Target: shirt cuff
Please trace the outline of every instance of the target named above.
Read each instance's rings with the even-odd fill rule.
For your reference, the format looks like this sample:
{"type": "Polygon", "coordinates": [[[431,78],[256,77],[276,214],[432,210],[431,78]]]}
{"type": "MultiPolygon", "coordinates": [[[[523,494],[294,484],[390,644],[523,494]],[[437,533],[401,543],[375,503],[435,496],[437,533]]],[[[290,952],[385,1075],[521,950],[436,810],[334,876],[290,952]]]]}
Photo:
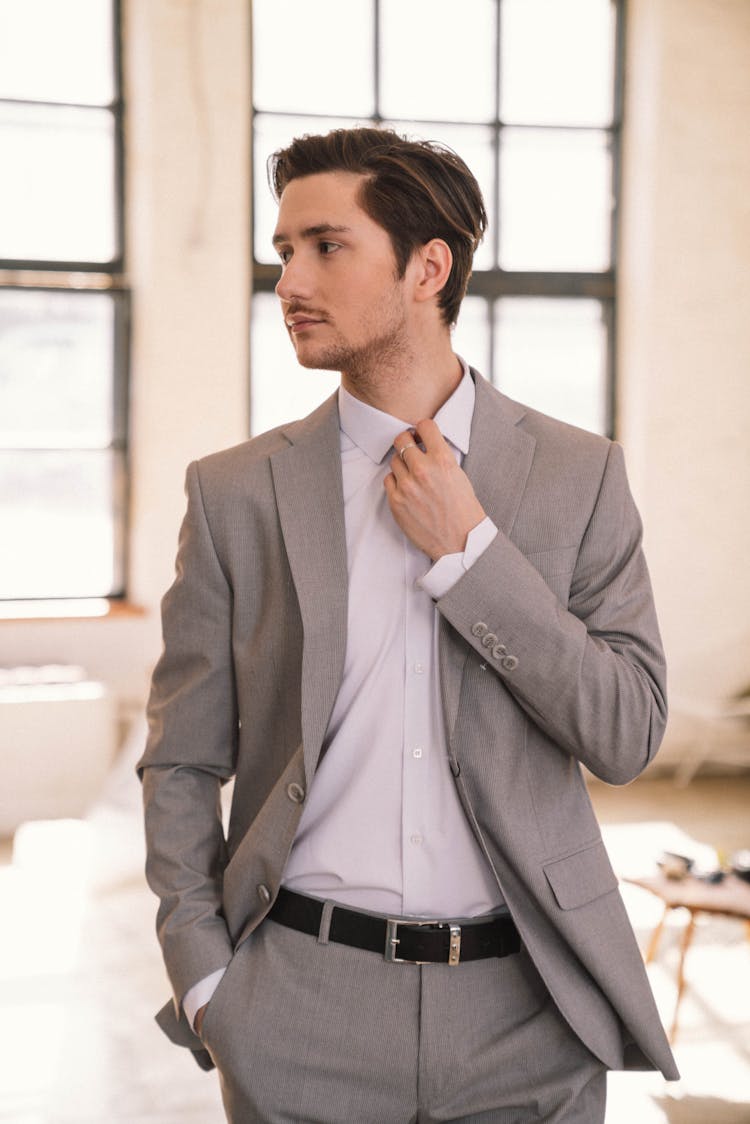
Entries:
{"type": "Polygon", "coordinates": [[[185,995],[182,1002],[183,1009],[190,1025],[193,1029],[196,1014],[199,1009],[210,1001],[216,989],[226,970],[222,968],[215,971],[191,987],[185,995]]]}
{"type": "Polygon", "coordinates": [[[498,529],[488,515],[469,532],[464,551],[445,555],[438,560],[427,573],[419,579],[417,584],[431,597],[435,600],[442,598],[473,564],[490,545],[498,533],[498,529]]]}

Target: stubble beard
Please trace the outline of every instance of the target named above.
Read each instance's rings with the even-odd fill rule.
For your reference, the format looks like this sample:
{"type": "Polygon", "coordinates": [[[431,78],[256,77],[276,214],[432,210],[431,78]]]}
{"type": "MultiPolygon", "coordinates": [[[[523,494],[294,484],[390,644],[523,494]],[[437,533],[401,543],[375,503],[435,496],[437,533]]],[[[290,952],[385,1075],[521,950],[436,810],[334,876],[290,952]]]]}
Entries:
{"type": "Polygon", "coordinates": [[[411,363],[412,349],[408,339],[406,320],[402,306],[394,302],[387,328],[358,346],[353,346],[346,341],[332,342],[320,350],[306,356],[297,352],[297,359],[301,366],[311,369],[337,371],[354,388],[366,391],[373,386],[383,387],[385,382],[400,379],[400,372],[411,363]]]}

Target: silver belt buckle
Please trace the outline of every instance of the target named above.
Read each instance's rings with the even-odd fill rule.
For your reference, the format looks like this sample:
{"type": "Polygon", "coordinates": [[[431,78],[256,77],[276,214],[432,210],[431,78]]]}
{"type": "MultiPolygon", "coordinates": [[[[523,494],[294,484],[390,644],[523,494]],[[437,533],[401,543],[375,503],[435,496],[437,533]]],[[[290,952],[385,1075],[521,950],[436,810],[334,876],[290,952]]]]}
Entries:
{"type": "Polygon", "coordinates": [[[457,966],[460,962],[461,940],[461,926],[450,924],[450,938],[448,966],[457,966]]]}
{"type": "Polygon", "coordinates": [[[386,935],[384,955],[385,961],[391,963],[408,963],[418,965],[426,965],[434,962],[428,961],[410,960],[397,956],[397,947],[400,943],[397,932],[399,925],[406,927],[416,927],[433,926],[450,929],[449,953],[447,962],[448,966],[457,966],[460,962],[461,938],[461,927],[457,925],[439,921],[406,922],[402,920],[388,918],[386,924],[386,935]]]}

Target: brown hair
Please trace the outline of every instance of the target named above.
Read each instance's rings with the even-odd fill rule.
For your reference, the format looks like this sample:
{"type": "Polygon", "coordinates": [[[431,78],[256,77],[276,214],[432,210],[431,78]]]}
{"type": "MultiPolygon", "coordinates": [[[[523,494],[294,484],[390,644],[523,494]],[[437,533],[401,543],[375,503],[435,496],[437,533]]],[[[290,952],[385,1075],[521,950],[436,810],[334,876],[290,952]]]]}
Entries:
{"type": "Polygon", "coordinates": [[[389,234],[401,278],[414,251],[435,237],[444,240],[452,251],[453,263],[448,280],[438,296],[443,321],[448,325],[455,324],[471,273],[473,255],[486,229],[487,218],[479,185],[464,161],[454,151],[436,142],[408,140],[390,129],[366,127],[334,130],[324,135],[304,135],[271,155],[268,162],[269,183],[277,201],[289,181],[322,172],[345,171],[365,175],[359,200],[365,212],[389,234]]]}

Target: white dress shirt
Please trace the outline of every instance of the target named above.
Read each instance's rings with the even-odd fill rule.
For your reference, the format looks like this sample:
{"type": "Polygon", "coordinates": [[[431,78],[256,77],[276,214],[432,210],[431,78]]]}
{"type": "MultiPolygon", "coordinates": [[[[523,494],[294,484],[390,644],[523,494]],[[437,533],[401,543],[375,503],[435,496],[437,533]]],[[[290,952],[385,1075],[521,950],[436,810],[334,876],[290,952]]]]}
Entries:
{"type": "MultiPolygon", "coordinates": [[[[283,880],[288,889],[393,916],[464,918],[490,912],[503,903],[501,893],[463,811],[449,766],[439,684],[438,651],[439,614],[434,605],[494,539],[497,529],[488,517],[470,532],[464,552],[442,557],[435,565],[401,532],[390,511],[384,486],[396,436],[414,424],[370,407],[341,388],[339,392],[340,435],[349,581],[347,643],[344,670],[314,781],[310,787],[283,880]]],[[[476,388],[463,360],[463,379],[434,418],[459,463],[468,451],[476,388]]],[[[209,999],[223,972],[218,971],[190,989],[182,1002],[191,1023],[198,1008],[209,999]]]]}
{"type": "MultiPolygon", "coordinates": [[[[347,644],[343,676],[327,732],[322,758],[310,788],[284,876],[286,888],[376,912],[417,917],[468,917],[491,911],[501,900],[497,885],[460,805],[447,757],[438,671],[438,614],[433,599],[447,590],[464,569],[460,553],[430,568],[430,561],[402,532],[391,514],[383,482],[390,469],[394,438],[414,423],[385,414],[341,389],[338,396],[349,582],[347,644]]],[[[434,418],[459,462],[468,449],[476,390],[466,369],[460,385],[434,418]]],[[[469,546],[474,557],[493,539],[496,530],[491,522],[469,546]]]]}

